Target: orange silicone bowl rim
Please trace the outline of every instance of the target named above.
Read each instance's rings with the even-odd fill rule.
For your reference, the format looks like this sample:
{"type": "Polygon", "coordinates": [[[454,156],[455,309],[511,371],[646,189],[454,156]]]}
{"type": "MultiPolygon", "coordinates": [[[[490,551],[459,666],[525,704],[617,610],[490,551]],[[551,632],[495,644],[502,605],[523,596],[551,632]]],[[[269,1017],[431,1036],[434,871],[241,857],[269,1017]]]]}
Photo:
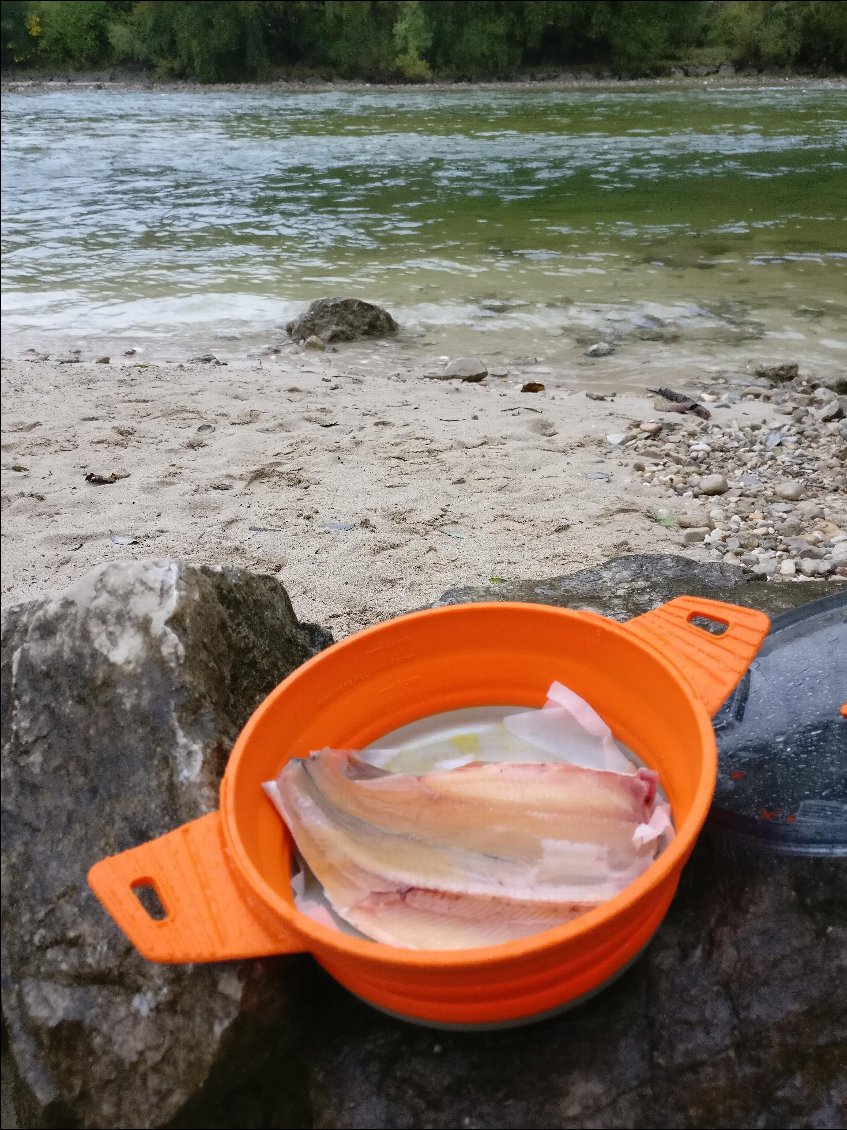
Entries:
{"type": "Polygon", "coordinates": [[[365,629],[320,652],[292,673],[265,698],[243,728],[235,744],[221,786],[221,814],[225,842],[236,871],[250,896],[275,918],[281,920],[304,939],[304,948],[321,956],[321,951],[375,965],[423,969],[457,970],[470,966],[489,966],[525,959],[601,930],[638,903],[644,904],[670,880],[675,884],[707,816],[717,779],[717,749],[709,715],[683,671],[648,640],[634,637],[624,625],[592,613],[535,604],[511,602],[482,602],[469,605],[451,605],[410,613],[365,629]],[[518,940],[462,950],[412,950],[354,937],[316,922],[277,892],[256,868],[238,833],[238,818],[230,782],[237,778],[241,764],[250,756],[252,735],[263,719],[296,682],[343,650],[361,647],[362,641],[395,631],[398,624],[408,625],[431,617],[457,615],[470,608],[484,616],[487,610],[501,614],[541,610],[565,623],[590,617],[594,624],[644,650],[670,676],[693,707],[700,741],[700,775],[686,816],[675,837],[648,869],[618,895],[573,921],[518,940]]]}

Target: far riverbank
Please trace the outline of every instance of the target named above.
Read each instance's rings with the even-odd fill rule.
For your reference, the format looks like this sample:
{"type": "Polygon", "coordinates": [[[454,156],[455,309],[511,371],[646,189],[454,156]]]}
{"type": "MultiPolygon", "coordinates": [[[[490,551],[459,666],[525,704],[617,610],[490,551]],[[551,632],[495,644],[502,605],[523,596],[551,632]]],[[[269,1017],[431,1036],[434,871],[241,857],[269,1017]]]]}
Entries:
{"type": "Polygon", "coordinates": [[[847,75],[821,76],[776,70],[763,72],[737,72],[729,65],[725,67],[692,67],[689,74],[678,67],[673,75],[637,78],[620,78],[610,74],[566,73],[552,77],[481,81],[370,82],[321,77],[281,78],[260,82],[228,83],[201,83],[188,80],[159,80],[147,74],[119,71],[89,72],[82,74],[3,74],[0,78],[0,92],[35,93],[62,90],[132,92],[142,90],[179,93],[275,92],[302,93],[377,91],[398,92],[536,91],[603,90],[633,91],[707,87],[741,89],[759,89],[781,84],[816,89],[847,89],[847,75]]]}

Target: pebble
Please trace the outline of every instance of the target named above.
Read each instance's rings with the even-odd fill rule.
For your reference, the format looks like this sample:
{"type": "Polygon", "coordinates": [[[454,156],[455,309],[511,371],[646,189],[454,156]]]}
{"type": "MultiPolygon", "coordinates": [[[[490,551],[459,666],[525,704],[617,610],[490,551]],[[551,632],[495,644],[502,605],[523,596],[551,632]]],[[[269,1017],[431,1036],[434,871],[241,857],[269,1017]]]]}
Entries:
{"type": "Polygon", "coordinates": [[[808,577],[824,576],[830,571],[830,563],[806,557],[799,560],[799,568],[802,574],[808,577]]]}
{"type": "Polygon", "coordinates": [[[639,424],[639,431],[644,432],[647,436],[656,437],[662,432],[662,425],[660,422],[652,421],[644,421],[639,424]]]}
{"type": "Polygon", "coordinates": [[[826,386],[819,386],[814,389],[812,395],[815,400],[822,401],[827,401],[833,399],[837,399],[837,393],[826,386]]]}
{"type": "Polygon", "coordinates": [[[761,560],[751,568],[754,575],[765,576],[772,576],[777,570],[776,558],[766,558],[761,560]]]}
{"type": "Polygon", "coordinates": [[[325,344],[323,340],[316,335],[309,335],[303,342],[303,348],[307,350],[323,351],[325,348],[325,344]]]}
{"type": "Polygon", "coordinates": [[[601,358],[609,356],[614,353],[616,348],[614,344],[605,341],[601,341],[591,345],[585,351],[585,355],[589,357],[601,358]]]}
{"type": "Polygon", "coordinates": [[[724,494],[728,491],[729,487],[727,480],[723,475],[717,474],[712,474],[703,478],[699,484],[699,488],[702,493],[708,495],[720,495],[724,494]]]}
{"type": "Polygon", "coordinates": [[[774,488],[776,495],[780,498],[792,501],[800,501],[803,497],[804,492],[802,484],[795,481],[776,484],[774,488]]]}
{"type": "Polygon", "coordinates": [[[702,544],[709,535],[710,531],[709,527],[689,527],[683,531],[682,544],[687,545],[702,544]]]}
{"type": "MultiPolygon", "coordinates": [[[[778,382],[775,388],[739,382],[735,387],[725,377],[712,392],[720,392],[720,403],[731,407],[744,398],[763,402],[760,420],[750,420],[746,409],[734,419],[697,420],[690,418],[675,419],[657,430],[651,421],[634,421],[623,439],[638,480],[658,492],[695,502],[676,515],[683,547],[703,547],[712,555],[755,572],[759,576],[787,580],[828,576],[847,577],[847,496],[844,492],[844,443],[847,439],[847,398],[802,376],[792,364],[760,374],[778,382]]],[[[719,399],[702,389],[698,399],[719,399]]]]}
{"type": "Polygon", "coordinates": [[[440,375],[444,379],[457,378],[466,381],[475,382],[480,381],[488,375],[488,369],[482,360],[476,357],[465,357],[452,360],[445,366],[440,375]]]}
{"type": "Polygon", "coordinates": [[[798,551],[802,557],[809,559],[820,560],[828,556],[827,551],[820,546],[807,543],[802,549],[798,551]]]}
{"type": "Polygon", "coordinates": [[[799,533],[802,528],[802,523],[800,519],[793,516],[785,519],[781,522],[781,527],[780,531],[783,536],[788,536],[799,533]]]}
{"type": "Polygon", "coordinates": [[[709,517],[704,510],[686,510],[677,516],[678,525],[682,528],[703,527],[709,528],[709,517]]]}
{"type": "Polygon", "coordinates": [[[815,412],[817,419],[824,422],[840,419],[844,414],[841,404],[836,399],[827,403],[815,412]]]}

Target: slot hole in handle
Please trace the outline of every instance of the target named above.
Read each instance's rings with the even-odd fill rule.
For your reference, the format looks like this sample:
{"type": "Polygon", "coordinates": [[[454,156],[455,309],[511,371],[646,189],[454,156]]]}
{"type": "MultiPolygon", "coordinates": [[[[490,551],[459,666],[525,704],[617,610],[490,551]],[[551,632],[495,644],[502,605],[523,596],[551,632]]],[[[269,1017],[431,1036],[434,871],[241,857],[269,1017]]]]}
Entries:
{"type": "Polygon", "coordinates": [[[152,879],[148,878],[141,878],[131,884],[131,888],[142,907],[151,919],[155,921],[162,921],[168,917],[168,912],[160,893],[152,879]]]}
{"type": "Polygon", "coordinates": [[[719,637],[725,634],[729,627],[728,622],[715,618],[711,616],[698,613],[692,613],[688,618],[688,623],[695,627],[712,635],[719,637]]]}

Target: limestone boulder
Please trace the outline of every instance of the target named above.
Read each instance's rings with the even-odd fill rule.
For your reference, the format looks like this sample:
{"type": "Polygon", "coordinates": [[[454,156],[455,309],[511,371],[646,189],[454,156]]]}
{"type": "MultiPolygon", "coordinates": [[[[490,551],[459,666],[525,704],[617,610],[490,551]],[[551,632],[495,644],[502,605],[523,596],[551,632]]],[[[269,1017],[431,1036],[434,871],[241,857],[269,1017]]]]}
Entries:
{"type": "Polygon", "coordinates": [[[14,1076],[17,1117],[23,1126],[152,1127],[189,1115],[197,1125],[217,1125],[221,1093],[232,1103],[248,1082],[271,1070],[285,1097],[280,1125],[305,1125],[304,1076],[292,1068],[296,1025],[285,1022],[299,958],[200,966],[167,966],[145,962],[109,918],[86,885],[86,871],[98,858],[129,848],[213,810],[231,744],[254,708],[279,681],[331,640],[325,631],[299,622],[280,582],[238,570],[195,568],[171,560],[111,564],[98,568],[69,590],[7,609],[2,630],[2,867],[3,1011],[14,1076]]]}

